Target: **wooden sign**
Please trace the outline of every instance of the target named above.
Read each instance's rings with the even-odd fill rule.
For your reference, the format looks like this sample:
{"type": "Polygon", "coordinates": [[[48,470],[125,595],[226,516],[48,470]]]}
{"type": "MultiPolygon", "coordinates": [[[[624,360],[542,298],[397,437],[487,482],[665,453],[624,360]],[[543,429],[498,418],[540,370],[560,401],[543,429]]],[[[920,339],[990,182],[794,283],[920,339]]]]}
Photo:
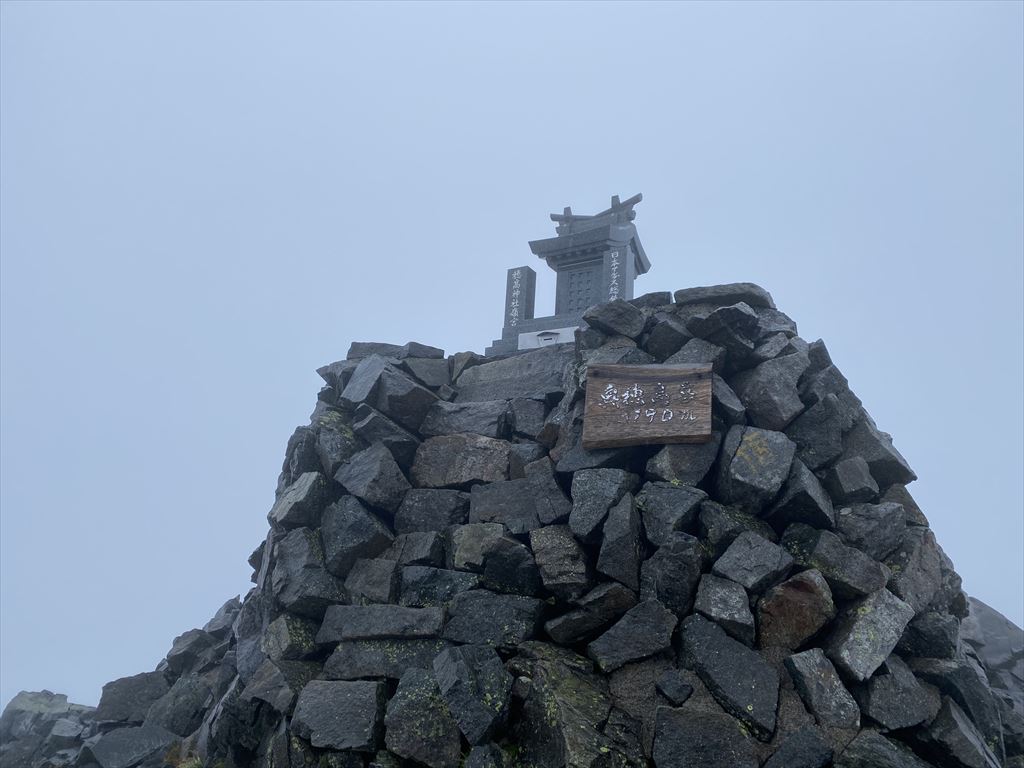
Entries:
{"type": "Polygon", "coordinates": [[[589,449],[648,444],[687,443],[705,442],[711,438],[712,386],[712,366],[708,364],[693,365],[594,365],[588,367],[584,416],[583,447],[589,449]]]}

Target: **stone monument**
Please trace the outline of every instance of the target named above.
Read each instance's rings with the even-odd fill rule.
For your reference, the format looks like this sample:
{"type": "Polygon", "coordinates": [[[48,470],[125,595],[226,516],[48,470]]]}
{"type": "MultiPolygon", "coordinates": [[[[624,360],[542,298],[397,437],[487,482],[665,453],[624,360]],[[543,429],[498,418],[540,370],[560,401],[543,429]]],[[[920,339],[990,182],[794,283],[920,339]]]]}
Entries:
{"type": "Polygon", "coordinates": [[[555,315],[534,318],[536,274],[528,265],[508,269],[503,334],[485,352],[489,357],[552,344],[572,342],[585,310],[592,305],[612,300],[633,298],[633,281],[650,270],[650,263],[641,244],[633,221],[635,216],[634,206],[642,200],[642,194],[638,194],[624,201],[613,195],[609,209],[593,215],[574,214],[569,206],[560,214],[550,214],[556,225],[556,237],[528,242],[532,251],[557,273],[555,315]]]}

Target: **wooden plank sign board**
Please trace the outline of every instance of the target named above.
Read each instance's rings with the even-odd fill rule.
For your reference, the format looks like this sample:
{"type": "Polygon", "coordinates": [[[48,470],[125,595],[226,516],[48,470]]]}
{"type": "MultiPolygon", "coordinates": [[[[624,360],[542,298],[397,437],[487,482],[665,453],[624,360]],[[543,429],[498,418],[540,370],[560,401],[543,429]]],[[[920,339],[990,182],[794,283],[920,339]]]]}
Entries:
{"type": "Polygon", "coordinates": [[[584,416],[583,447],[587,450],[630,445],[706,442],[711,436],[712,386],[712,366],[708,364],[689,364],[685,365],[594,365],[588,367],[584,416]]]}

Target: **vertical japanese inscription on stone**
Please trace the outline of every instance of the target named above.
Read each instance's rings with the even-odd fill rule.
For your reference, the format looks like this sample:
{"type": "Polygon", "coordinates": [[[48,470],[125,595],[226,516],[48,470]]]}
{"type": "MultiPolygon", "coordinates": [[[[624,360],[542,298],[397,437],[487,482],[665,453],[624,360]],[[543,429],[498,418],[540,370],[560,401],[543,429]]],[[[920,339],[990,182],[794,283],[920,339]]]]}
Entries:
{"type": "Polygon", "coordinates": [[[518,326],[521,321],[533,319],[536,287],[536,273],[529,267],[523,266],[508,270],[506,294],[505,321],[505,326],[511,328],[518,326]]]}
{"type": "Polygon", "coordinates": [[[710,365],[659,365],[655,366],[596,365],[588,367],[584,422],[583,447],[588,449],[647,444],[706,442],[711,437],[712,383],[712,369],[710,365]]]}

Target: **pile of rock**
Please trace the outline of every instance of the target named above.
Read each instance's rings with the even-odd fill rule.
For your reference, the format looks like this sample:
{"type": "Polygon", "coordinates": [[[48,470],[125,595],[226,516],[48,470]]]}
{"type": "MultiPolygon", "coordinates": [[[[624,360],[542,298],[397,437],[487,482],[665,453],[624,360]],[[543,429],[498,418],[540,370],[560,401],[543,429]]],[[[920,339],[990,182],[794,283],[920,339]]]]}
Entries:
{"type": "Polygon", "coordinates": [[[229,601],[206,626],[180,636],[156,671],[109,683],[96,710],[77,708],[53,694],[21,694],[0,720],[4,766],[322,766],[539,767],[656,765],[660,768],[984,767],[1024,766],[1024,656],[1020,630],[982,604],[967,602],[958,577],[906,487],[915,474],[861,406],[820,340],[809,345],[761,287],[739,284],[654,294],[589,309],[575,343],[494,359],[419,345],[353,344],[347,359],[319,369],[325,383],[310,422],[290,438],[267,538],[250,558],[255,586],[242,602],[229,601]],[[715,433],[709,443],[584,450],[580,442],[587,364],[712,363],[715,433]]]}

